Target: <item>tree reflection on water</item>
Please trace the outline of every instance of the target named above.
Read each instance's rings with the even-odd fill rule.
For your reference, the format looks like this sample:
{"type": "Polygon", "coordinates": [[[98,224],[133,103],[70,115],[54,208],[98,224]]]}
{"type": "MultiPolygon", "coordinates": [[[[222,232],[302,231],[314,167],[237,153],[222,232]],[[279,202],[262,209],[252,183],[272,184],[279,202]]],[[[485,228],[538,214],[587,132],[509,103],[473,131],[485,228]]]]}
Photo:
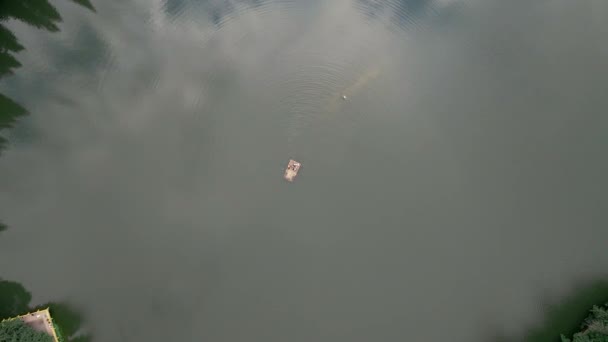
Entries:
{"type": "MultiPolygon", "coordinates": [[[[3,1],[0,5],[0,78],[12,75],[21,64],[14,55],[26,48],[20,44],[18,39],[13,32],[6,27],[5,23],[10,20],[18,20],[40,29],[44,29],[53,32],[59,31],[59,24],[62,20],[58,11],[46,0],[22,0],[18,1],[3,1]]],[[[83,332],[83,320],[82,315],[65,303],[57,303],[51,302],[34,307],[30,306],[31,293],[26,290],[24,286],[17,282],[0,279],[0,319],[12,317],[43,308],[50,308],[51,313],[63,336],[67,342],[86,342],[92,339],[90,334],[83,332]]],[[[26,109],[18,103],[3,94],[0,94],[0,155],[7,146],[8,140],[5,135],[7,130],[14,126],[18,118],[27,114],[26,109]]],[[[72,0],[76,3],[91,10],[96,11],[89,0],[72,0]]],[[[7,226],[0,221],[0,231],[6,230],[7,226]]]]}
{"type": "Polygon", "coordinates": [[[13,317],[38,310],[49,308],[51,314],[54,322],[59,328],[61,334],[65,339],[66,342],[88,342],[92,340],[92,336],[83,330],[83,326],[84,320],[82,315],[67,304],[50,302],[32,307],[30,303],[32,297],[30,292],[26,290],[22,284],[16,282],[3,280],[0,279],[0,320],[13,317]]]}
{"type": "MultiPolygon", "coordinates": [[[[61,16],[54,6],[49,3],[48,0],[21,0],[19,1],[5,1],[0,4],[0,78],[8,76],[13,74],[15,69],[19,68],[22,64],[15,58],[14,54],[24,50],[24,46],[19,43],[18,38],[3,24],[8,20],[18,20],[40,29],[44,29],[53,32],[59,31],[59,24],[62,20],[61,16]]],[[[4,95],[0,93],[0,133],[3,133],[14,125],[18,117],[28,114],[26,109],[16,102],[4,95]]],[[[72,0],[76,3],[93,11],[95,10],[93,6],[89,0],[72,0]]],[[[0,135],[0,154],[7,144],[7,140],[6,136],[0,135]]]]}

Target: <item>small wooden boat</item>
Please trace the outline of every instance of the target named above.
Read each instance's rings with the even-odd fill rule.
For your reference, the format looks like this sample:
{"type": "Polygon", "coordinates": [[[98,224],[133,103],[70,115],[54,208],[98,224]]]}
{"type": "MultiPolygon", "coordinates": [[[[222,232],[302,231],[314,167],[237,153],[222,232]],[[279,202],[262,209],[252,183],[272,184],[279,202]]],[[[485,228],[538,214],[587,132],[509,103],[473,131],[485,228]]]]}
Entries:
{"type": "Polygon", "coordinates": [[[300,163],[292,159],[290,159],[286,169],[285,170],[284,177],[287,181],[292,182],[293,182],[298,173],[299,169],[300,169],[301,165],[300,163]]]}

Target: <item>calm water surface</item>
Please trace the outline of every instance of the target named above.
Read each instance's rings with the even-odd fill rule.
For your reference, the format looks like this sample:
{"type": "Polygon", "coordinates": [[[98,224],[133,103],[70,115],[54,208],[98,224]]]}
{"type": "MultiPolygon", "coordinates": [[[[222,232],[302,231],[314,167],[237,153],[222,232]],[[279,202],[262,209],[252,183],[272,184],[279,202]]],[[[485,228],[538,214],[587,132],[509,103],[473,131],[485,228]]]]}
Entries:
{"type": "Polygon", "coordinates": [[[542,316],[543,304],[559,297],[582,280],[604,275],[607,269],[608,109],[606,78],[608,74],[608,2],[601,0],[506,1],[446,0],[208,0],[164,0],[96,1],[96,13],[62,0],[53,1],[64,19],[57,33],[42,32],[17,21],[8,24],[27,49],[17,55],[24,66],[0,85],[0,90],[23,104],[32,113],[10,132],[11,146],[0,159],[0,217],[10,228],[0,238],[1,277],[21,281],[39,302],[65,299],[84,310],[98,341],[266,341],[270,342],[485,341],[498,332],[516,336],[542,316]],[[282,171],[290,157],[304,164],[296,183],[282,181],[282,171]]]}

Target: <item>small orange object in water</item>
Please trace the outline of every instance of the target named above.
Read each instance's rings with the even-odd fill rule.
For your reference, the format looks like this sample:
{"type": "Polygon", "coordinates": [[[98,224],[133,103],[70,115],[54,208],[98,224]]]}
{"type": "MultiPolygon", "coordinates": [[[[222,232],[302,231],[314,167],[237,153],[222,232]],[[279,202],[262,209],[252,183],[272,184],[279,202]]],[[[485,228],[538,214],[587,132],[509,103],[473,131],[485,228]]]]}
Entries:
{"type": "Polygon", "coordinates": [[[285,170],[284,177],[287,181],[292,182],[295,178],[296,177],[301,166],[302,165],[298,162],[292,159],[290,159],[286,169],[285,170]]]}

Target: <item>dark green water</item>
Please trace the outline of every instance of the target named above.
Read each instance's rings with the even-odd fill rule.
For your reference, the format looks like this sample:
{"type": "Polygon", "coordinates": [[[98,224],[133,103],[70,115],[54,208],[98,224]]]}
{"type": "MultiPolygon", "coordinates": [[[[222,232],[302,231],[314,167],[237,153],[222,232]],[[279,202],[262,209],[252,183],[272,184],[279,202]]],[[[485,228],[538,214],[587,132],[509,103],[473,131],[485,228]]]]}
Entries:
{"type": "Polygon", "coordinates": [[[605,75],[608,68],[608,3],[602,0],[505,1],[497,0],[174,1],[144,0],[93,2],[94,9],[59,0],[37,20],[9,20],[4,23],[24,49],[12,44],[15,58],[22,66],[0,82],[0,92],[29,110],[10,131],[1,131],[10,144],[0,158],[0,218],[9,228],[0,235],[0,277],[21,282],[33,295],[33,303],[64,300],[84,312],[98,341],[445,341],[486,341],[497,336],[532,336],[526,330],[542,323],[548,307],[590,280],[604,277],[608,269],[606,197],[608,106],[605,75]],[[303,162],[302,173],[293,185],[282,181],[282,170],[290,157],[303,162]]]}

